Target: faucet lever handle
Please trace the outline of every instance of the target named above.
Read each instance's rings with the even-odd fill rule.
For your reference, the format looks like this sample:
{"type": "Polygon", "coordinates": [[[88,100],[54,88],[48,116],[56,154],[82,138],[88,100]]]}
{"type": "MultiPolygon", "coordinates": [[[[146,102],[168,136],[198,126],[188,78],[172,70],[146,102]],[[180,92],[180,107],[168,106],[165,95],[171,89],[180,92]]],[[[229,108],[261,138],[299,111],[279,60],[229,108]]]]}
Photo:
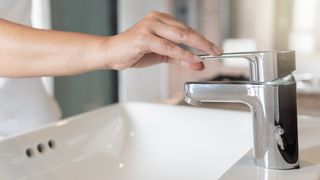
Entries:
{"type": "Polygon", "coordinates": [[[198,56],[204,60],[222,59],[231,58],[240,58],[248,60],[250,69],[250,77],[251,81],[266,82],[270,82],[275,80],[286,76],[292,73],[295,69],[295,51],[257,51],[253,52],[245,52],[225,53],[220,56],[214,56],[206,54],[198,56]]]}

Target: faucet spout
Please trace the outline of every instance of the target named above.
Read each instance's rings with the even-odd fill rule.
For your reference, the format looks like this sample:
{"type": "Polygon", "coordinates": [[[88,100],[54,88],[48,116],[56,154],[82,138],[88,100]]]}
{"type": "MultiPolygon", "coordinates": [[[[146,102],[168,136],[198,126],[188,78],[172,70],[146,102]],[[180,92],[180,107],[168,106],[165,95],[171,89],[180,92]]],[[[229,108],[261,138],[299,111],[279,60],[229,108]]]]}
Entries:
{"type": "Polygon", "coordinates": [[[237,82],[233,81],[227,82],[221,82],[209,81],[207,82],[187,82],[185,85],[185,96],[186,102],[193,105],[193,102],[197,102],[197,104],[208,102],[237,102],[244,103],[249,105],[252,104],[256,96],[254,92],[263,85],[259,83],[254,83],[254,84],[246,82],[237,82]]]}

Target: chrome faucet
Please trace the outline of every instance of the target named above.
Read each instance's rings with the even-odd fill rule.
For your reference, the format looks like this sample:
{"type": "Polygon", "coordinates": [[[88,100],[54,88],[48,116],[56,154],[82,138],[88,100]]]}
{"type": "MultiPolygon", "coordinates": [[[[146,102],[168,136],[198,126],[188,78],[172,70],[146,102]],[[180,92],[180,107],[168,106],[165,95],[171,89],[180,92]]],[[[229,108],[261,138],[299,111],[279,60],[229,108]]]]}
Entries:
{"type": "Polygon", "coordinates": [[[255,163],[259,166],[272,169],[288,169],[299,168],[298,151],[297,113],[296,96],[296,83],[292,73],[295,69],[295,51],[263,51],[258,52],[226,53],[220,56],[200,55],[203,60],[221,59],[230,58],[240,58],[248,60],[250,69],[250,81],[222,82],[216,82],[212,81],[204,82],[187,82],[185,85],[185,101],[190,104],[195,105],[199,105],[203,102],[238,102],[246,104],[251,108],[253,119],[253,128],[254,146],[253,148],[255,163]]]}

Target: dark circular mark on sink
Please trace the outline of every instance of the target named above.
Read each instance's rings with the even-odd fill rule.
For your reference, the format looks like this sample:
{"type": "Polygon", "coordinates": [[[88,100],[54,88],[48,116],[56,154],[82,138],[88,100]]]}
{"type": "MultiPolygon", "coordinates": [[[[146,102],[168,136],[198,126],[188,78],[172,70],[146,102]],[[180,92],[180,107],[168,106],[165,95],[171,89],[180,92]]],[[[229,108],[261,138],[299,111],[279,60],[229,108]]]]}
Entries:
{"type": "Polygon", "coordinates": [[[32,158],[34,156],[34,152],[33,149],[29,148],[25,150],[27,151],[25,152],[27,156],[27,157],[32,158]]]}
{"type": "Polygon", "coordinates": [[[49,140],[48,142],[48,146],[52,149],[54,149],[56,146],[56,144],[54,140],[49,140]]]}
{"type": "Polygon", "coordinates": [[[37,149],[39,153],[44,153],[45,151],[45,145],[41,143],[37,145],[37,149]]]}

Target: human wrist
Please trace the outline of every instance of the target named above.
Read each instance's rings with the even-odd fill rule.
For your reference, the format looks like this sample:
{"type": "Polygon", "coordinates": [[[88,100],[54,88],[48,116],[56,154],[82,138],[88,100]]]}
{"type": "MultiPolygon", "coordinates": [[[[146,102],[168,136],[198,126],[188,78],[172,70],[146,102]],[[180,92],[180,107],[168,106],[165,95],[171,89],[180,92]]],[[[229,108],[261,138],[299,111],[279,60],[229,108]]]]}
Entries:
{"type": "Polygon", "coordinates": [[[86,70],[84,71],[92,71],[99,70],[112,69],[112,66],[110,62],[109,64],[108,57],[108,49],[110,38],[111,37],[97,37],[91,42],[93,43],[88,44],[88,47],[86,51],[86,55],[84,55],[85,66],[86,70]]]}

